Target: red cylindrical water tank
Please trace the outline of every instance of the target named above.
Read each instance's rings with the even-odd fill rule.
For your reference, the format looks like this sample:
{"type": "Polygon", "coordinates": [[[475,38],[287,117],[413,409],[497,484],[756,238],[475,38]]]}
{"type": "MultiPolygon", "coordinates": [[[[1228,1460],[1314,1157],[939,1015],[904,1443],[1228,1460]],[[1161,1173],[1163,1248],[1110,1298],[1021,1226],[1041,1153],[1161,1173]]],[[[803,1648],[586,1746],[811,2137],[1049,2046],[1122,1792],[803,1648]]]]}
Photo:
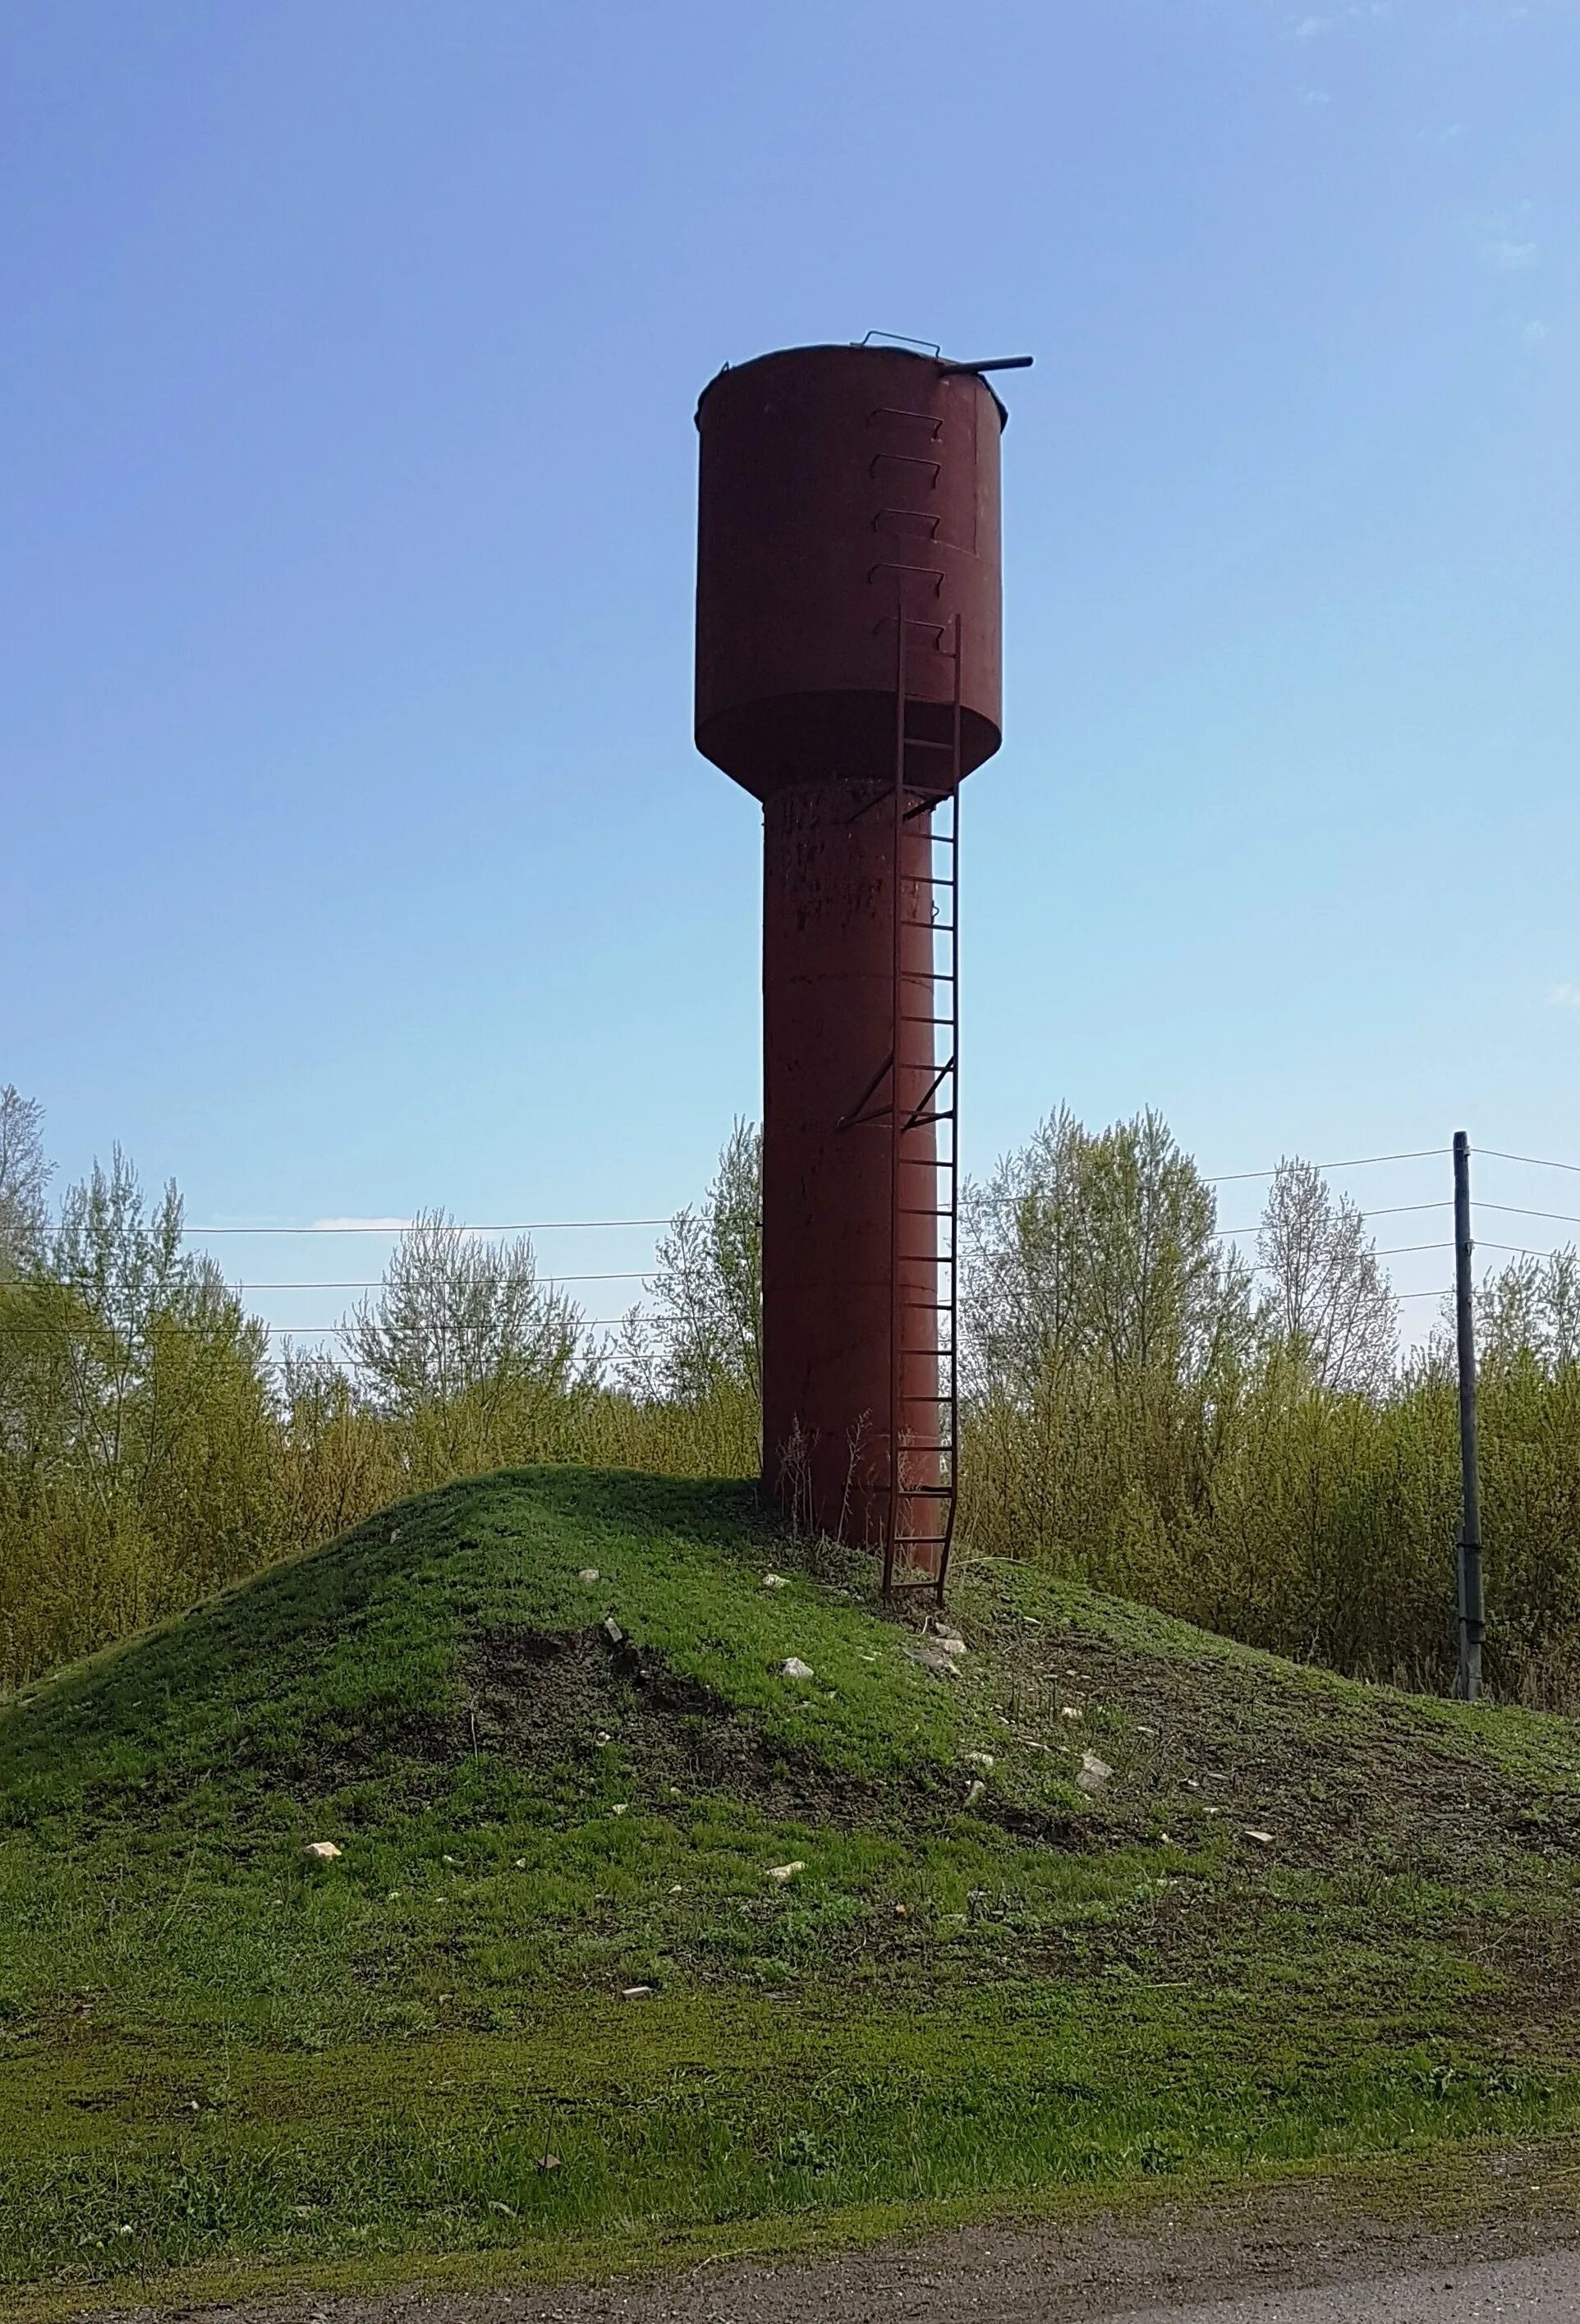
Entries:
{"type": "Polygon", "coordinates": [[[938,1179],[934,1128],[925,1121],[903,1139],[896,1186],[891,1114],[864,1107],[876,1090],[902,1114],[923,1108],[939,1062],[934,1031],[933,847],[929,801],[952,776],[957,704],[960,772],[987,759],[1000,743],[999,402],[979,374],[901,349],[832,346],[787,350],[720,374],[701,397],[696,732],[698,749],[763,801],[763,1480],[812,1523],[851,1540],[881,1540],[897,1461],[910,1489],[938,1476],[938,1179]],[[896,1365],[892,1331],[896,1280],[912,1324],[896,1365]],[[893,811],[898,731],[910,736],[900,817],[893,811]],[[896,916],[906,1006],[896,1011],[896,916]],[[907,703],[896,723],[901,661],[907,703]]]}
{"type": "MultiPolygon", "coordinates": [[[[695,740],[700,752],[762,798],[784,781],[887,778],[892,773],[896,601],[916,622],[943,629],[961,618],[963,771],[991,757],[1001,741],[1000,439],[1004,410],[979,374],[892,347],[820,346],[777,352],[718,374],[698,406],[700,454],[695,740]]],[[[953,678],[938,657],[919,657],[913,682],[942,725],[953,700],[953,678]]]]}

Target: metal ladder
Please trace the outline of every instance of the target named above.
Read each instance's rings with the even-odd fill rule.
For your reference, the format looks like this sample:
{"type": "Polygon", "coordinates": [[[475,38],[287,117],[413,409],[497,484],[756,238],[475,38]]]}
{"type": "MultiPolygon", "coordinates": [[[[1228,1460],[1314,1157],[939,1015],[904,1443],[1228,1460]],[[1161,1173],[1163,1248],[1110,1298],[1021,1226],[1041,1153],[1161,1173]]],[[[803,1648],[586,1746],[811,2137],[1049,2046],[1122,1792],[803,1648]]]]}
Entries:
{"type": "Polygon", "coordinates": [[[892,1047],[891,1055],[891,1388],[887,1501],[882,1585],[886,1597],[922,1591],[942,1601],[956,1520],[958,1387],[957,1321],[959,964],[958,866],[962,730],[961,617],[941,623],[906,614],[901,588],[897,607],[894,770],[892,788],[892,1047]],[[913,657],[918,650],[943,656],[953,664],[947,739],[919,735],[913,729],[912,709],[937,706],[935,697],[910,692],[913,657]],[[901,1276],[902,1222],[910,1216],[932,1220],[937,1256],[934,1300],[907,1296],[901,1276]],[[906,1139],[929,1132],[935,1150],[934,1201],[927,1206],[903,1203],[906,1139]],[[904,1029],[927,1027],[933,1070],[929,1084],[908,1110],[900,1103],[904,1029]],[[935,1387],[929,1396],[904,1394],[906,1358],[936,1351],[935,1387]],[[911,825],[926,818],[927,873],[902,879],[902,855],[911,825]],[[929,1405],[936,1417],[930,1435],[904,1441],[900,1418],[905,1405],[929,1405]],[[919,927],[928,929],[930,973],[905,967],[905,935],[919,927]],[[927,1481],[907,1480],[906,1455],[920,1455],[927,1481]],[[917,631],[931,632],[930,648],[911,641],[917,631]],[[916,899],[916,911],[906,915],[907,892],[916,899]]]}

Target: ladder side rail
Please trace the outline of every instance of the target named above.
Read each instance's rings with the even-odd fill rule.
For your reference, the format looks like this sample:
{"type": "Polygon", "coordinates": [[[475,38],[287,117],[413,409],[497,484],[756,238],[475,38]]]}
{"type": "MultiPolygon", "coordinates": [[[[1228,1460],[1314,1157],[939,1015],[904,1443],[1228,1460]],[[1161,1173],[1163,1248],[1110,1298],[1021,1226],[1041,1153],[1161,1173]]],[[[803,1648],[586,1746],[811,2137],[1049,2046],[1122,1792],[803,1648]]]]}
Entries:
{"type": "Polygon", "coordinates": [[[890,1390],[887,1519],[884,1529],[882,1588],[885,1597],[892,1591],[901,1516],[901,1432],[903,1362],[901,1291],[901,1054],[900,1018],[901,1010],[903,918],[901,879],[906,798],[907,676],[908,632],[903,580],[897,575],[896,613],[895,754],[892,793],[892,1087],[890,1117],[890,1390]]]}
{"type": "Polygon", "coordinates": [[[949,933],[949,1005],[952,1020],[949,1083],[951,1118],[948,1126],[948,1250],[946,1262],[949,1333],[944,1364],[947,1376],[947,1403],[943,1407],[947,1424],[938,1433],[947,1438],[947,1486],[937,1586],[938,1602],[943,1602],[957,1514],[959,1466],[958,1359],[958,1320],[960,965],[960,799],[963,730],[962,680],[963,645],[961,615],[956,610],[954,625],[955,660],[951,729],[950,833],[951,906],[949,933]]]}

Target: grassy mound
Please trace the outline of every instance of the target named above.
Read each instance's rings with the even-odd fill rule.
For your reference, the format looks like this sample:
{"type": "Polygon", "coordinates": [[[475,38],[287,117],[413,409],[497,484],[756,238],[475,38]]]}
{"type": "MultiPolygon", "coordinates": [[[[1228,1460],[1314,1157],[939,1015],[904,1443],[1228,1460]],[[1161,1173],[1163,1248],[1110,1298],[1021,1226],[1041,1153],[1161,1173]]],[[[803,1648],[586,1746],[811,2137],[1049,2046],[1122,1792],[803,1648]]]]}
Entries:
{"type": "Polygon", "coordinates": [[[738,1488],[554,1471],[480,1480],[404,1506],[161,1633],[57,1679],[0,1716],[0,2283],[233,2286],[289,2270],[325,2282],[411,2273],[441,2255],[451,2274],[559,2269],[855,2232],[1171,2174],[1255,2173],[1395,2153],[1456,2137],[1565,2131],[1574,2121],[1580,1731],[1554,1719],[1409,1701],[1271,1660],[1011,1565],[977,1563],[954,1598],[968,1651],[952,1662],[873,1600],[866,1566],[810,1572],[738,1488]]]}

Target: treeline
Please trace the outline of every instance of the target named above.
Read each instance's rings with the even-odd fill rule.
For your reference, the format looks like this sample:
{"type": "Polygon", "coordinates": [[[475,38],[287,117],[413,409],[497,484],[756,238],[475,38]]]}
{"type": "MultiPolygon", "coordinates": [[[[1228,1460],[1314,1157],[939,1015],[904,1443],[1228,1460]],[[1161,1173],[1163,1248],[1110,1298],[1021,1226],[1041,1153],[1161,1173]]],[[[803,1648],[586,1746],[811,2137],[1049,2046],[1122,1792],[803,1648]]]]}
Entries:
{"type": "Polygon", "coordinates": [[[593,1340],[579,1309],[540,1279],[530,1243],[483,1244],[437,1213],[420,1219],[400,1240],[380,1292],[345,1318],[339,1356],[287,1347],[278,1353],[211,1259],[187,1250],[175,1186],[149,1201],[121,1152],[51,1207],[39,1108],[9,1087],[0,1092],[0,1692],[189,1604],[216,1587],[321,1542],[393,1499],[473,1472],[541,1460],[680,1473],[747,1475],[757,1460],[757,1404],[753,1373],[734,1360],[712,1286],[730,1277],[710,1201],[706,1229],[684,1213],[660,1245],[659,1323],[630,1323],[614,1350],[593,1340]]]}
{"type": "MultiPolygon", "coordinates": [[[[976,1548],[1039,1559],[1232,1636],[1359,1674],[1445,1685],[1454,1665],[1454,1546],[1459,1513],[1456,1388],[1446,1314],[1422,1349],[1400,1355],[1395,1303],[1360,1213],[1307,1163],[1288,1160],[1272,1178],[1252,1259],[1220,1236],[1213,1193],[1155,1115],[1093,1135],[1061,1113],[966,1199],[964,1220],[965,1532],[976,1548]]],[[[1546,1261],[1518,1260],[1478,1293],[1482,1456],[1492,1687],[1554,1706],[1580,1701],[1580,1268],[1571,1249],[1546,1261]]]]}
{"type": "MultiPolygon", "coordinates": [[[[741,1476],[757,1467],[760,1401],[760,1153],[755,1129],[737,1123],[707,1194],[661,1238],[651,1295],[612,1341],[596,1341],[578,1305],[540,1277],[529,1242],[484,1243],[433,1213],[402,1236],[378,1293],[345,1317],[338,1354],[271,1347],[213,1262],[186,1249],[175,1188],[150,1202],[120,1153],[51,1206],[38,1108],[0,1091],[0,1690],[183,1607],[216,1586],[316,1544],[396,1498],[476,1471],[536,1460],[741,1476]]],[[[1450,1672],[1457,1463],[1452,1369],[1446,1334],[1401,1357],[1395,1302],[1360,1213],[1299,1160],[1273,1177],[1252,1257],[1220,1234],[1213,1192],[1155,1115],[1094,1133],[1059,1113],[965,1197],[962,1223],[963,1537],[969,1549],[1039,1559],[1235,1636],[1357,1673],[1440,1685],[1450,1672]]],[[[1568,1251],[1507,1268],[1479,1296],[1492,1684],[1555,1705],[1580,1699],[1580,1268],[1568,1251]]]]}

